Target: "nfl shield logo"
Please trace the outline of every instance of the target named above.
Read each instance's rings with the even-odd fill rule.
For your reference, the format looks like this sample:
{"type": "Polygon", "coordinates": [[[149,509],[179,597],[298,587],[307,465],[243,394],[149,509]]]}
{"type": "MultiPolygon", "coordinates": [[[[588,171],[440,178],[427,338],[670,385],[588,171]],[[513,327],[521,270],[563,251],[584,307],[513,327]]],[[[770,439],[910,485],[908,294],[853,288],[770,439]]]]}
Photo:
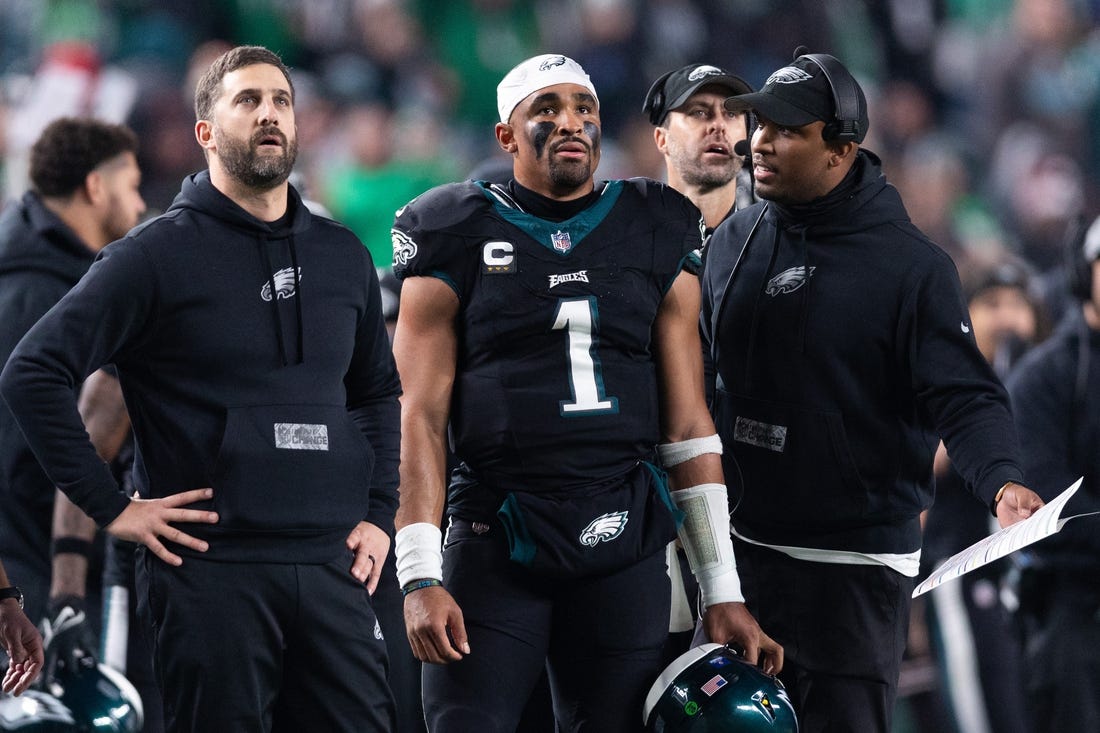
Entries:
{"type": "Polygon", "coordinates": [[[569,233],[560,230],[551,234],[552,245],[554,249],[563,252],[568,252],[571,248],[571,239],[569,233]]]}

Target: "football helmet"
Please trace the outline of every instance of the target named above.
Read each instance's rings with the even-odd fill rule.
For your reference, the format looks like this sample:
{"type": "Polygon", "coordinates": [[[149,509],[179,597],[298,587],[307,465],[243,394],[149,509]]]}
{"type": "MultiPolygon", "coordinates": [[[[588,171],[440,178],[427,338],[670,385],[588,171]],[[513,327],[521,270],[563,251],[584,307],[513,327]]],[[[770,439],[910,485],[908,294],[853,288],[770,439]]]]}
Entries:
{"type": "Polygon", "coordinates": [[[650,689],[646,699],[643,718],[648,733],[797,733],[798,725],[793,707],[783,685],[779,680],[747,662],[726,646],[710,643],[692,649],[680,656],[665,669],[650,689]]]}
{"type": "Polygon", "coordinates": [[[143,705],[139,694],[132,684],[117,671],[88,657],[75,664],[57,665],[43,687],[68,708],[77,724],[75,730],[99,733],[140,733],[144,720],[143,705]]]}
{"type": "Polygon", "coordinates": [[[97,661],[87,644],[85,613],[73,606],[66,606],[53,618],[43,621],[45,661],[42,675],[32,688],[18,697],[0,696],[0,731],[16,731],[24,733],[139,733],[143,727],[144,713],[140,695],[131,683],[119,672],[97,661]]]}
{"type": "Polygon", "coordinates": [[[17,697],[6,694],[0,694],[0,731],[19,733],[79,733],[82,729],[78,727],[69,709],[55,697],[41,690],[29,689],[17,697]]]}

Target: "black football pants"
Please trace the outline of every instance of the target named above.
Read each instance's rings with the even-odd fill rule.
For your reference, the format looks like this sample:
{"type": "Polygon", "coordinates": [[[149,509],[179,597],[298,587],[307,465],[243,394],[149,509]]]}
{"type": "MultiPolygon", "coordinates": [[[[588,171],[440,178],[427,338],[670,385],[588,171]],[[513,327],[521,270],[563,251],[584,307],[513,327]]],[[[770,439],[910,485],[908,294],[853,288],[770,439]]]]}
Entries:
{"type": "Polygon", "coordinates": [[[733,539],[740,577],[748,606],[765,633],[784,647],[784,667],[779,677],[784,682],[798,716],[800,733],[888,733],[897,692],[900,666],[907,639],[912,592],[916,581],[882,565],[848,565],[797,560],[777,551],[733,539]]]}
{"type": "Polygon", "coordinates": [[[468,522],[455,520],[449,531],[443,557],[444,584],[462,610],[472,652],[461,661],[445,665],[424,664],[424,704],[430,733],[513,733],[544,667],[548,670],[555,717],[562,733],[632,733],[641,730],[645,694],[662,670],[662,649],[668,635],[670,591],[663,550],[621,571],[607,575],[576,580],[549,580],[535,576],[508,559],[508,545],[498,524],[488,533],[477,535],[468,522]]]}
{"type": "Polygon", "coordinates": [[[181,567],[168,566],[142,547],[137,560],[138,613],[153,642],[154,665],[163,697],[166,730],[171,733],[297,733],[312,731],[331,733],[387,733],[393,729],[394,706],[387,682],[386,650],[366,588],[350,575],[351,552],[335,561],[318,565],[213,562],[186,556],[181,567]]]}

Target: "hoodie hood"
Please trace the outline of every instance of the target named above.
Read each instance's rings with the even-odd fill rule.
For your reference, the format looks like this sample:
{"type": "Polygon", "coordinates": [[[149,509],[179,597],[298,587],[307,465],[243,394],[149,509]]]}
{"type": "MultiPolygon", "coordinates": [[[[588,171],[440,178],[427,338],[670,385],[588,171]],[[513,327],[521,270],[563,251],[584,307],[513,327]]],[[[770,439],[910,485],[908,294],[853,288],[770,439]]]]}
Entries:
{"type": "Polygon", "coordinates": [[[270,239],[286,238],[294,234],[300,234],[309,228],[311,214],[294,187],[288,185],[288,215],[274,222],[264,222],[251,215],[212,184],[208,169],[184,178],[181,188],[168,210],[191,209],[212,216],[237,229],[270,239]]]}
{"type": "Polygon", "coordinates": [[[37,194],[27,191],[19,202],[8,207],[0,218],[0,274],[35,272],[56,277],[72,285],[76,283],[90,267],[96,255],[58,216],[46,208],[37,194]]]}

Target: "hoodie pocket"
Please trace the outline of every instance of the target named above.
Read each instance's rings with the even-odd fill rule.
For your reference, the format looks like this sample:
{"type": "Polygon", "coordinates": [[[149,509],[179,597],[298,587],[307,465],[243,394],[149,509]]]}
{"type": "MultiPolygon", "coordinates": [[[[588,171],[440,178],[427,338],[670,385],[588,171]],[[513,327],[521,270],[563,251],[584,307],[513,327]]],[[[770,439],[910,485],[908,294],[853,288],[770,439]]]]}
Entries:
{"type": "Polygon", "coordinates": [[[313,405],[277,405],[229,408],[214,475],[214,508],[219,514],[221,527],[250,531],[294,531],[311,532],[352,526],[367,515],[374,451],[343,406],[313,405]]]}
{"type": "MultiPolygon", "coordinates": [[[[867,492],[851,453],[841,413],[748,398],[718,388],[715,399],[715,421],[727,447],[734,454],[743,481],[742,494],[735,516],[750,524],[787,525],[840,528],[859,525],[866,510],[867,492]]],[[[726,476],[732,482],[735,476],[726,476]]]]}

